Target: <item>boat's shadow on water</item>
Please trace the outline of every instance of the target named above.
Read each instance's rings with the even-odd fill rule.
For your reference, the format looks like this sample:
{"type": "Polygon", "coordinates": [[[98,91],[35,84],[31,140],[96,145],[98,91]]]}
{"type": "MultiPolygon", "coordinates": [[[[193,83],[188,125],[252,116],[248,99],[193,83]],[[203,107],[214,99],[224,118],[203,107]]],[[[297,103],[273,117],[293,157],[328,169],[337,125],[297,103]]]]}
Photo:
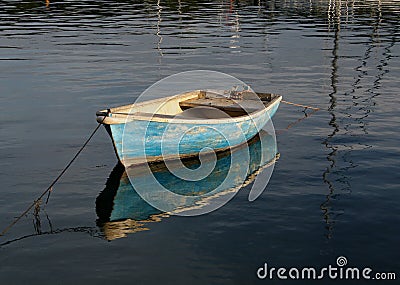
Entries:
{"type": "MultiPolygon", "coordinates": [[[[169,212],[160,211],[145,201],[131,183],[130,179],[135,179],[135,185],[150,191],[154,190],[154,183],[158,183],[173,193],[180,195],[180,206],[171,212],[188,213],[192,212],[197,214],[208,207],[214,207],[212,203],[220,203],[224,197],[232,198],[239,189],[254,181],[255,177],[266,167],[274,163],[277,156],[277,151],[274,137],[263,131],[246,143],[234,149],[217,153],[216,161],[202,159],[203,164],[216,163],[210,174],[198,181],[188,181],[175,176],[169,169],[164,162],[155,163],[150,165],[150,173],[145,170],[149,169],[147,165],[134,166],[126,171],[123,165],[117,164],[108,178],[104,189],[98,196],[96,200],[97,225],[108,240],[124,237],[128,234],[150,229],[149,223],[158,222],[165,218],[171,216],[169,212]],[[243,179],[226,179],[229,172],[231,177],[239,178],[247,166],[245,157],[248,162],[248,170],[243,179]],[[232,155],[238,158],[233,162],[232,155]]],[[[199,169],[200,165],[203,167],[198,157],[182,160],[184,167],[192,169],[199,169]]],[[[161,192],[155,204],[170,203],[161,192]]],[[[175,167],[172,172],[177,173],[180,169],[175,167]]],[[[153,192],[153,196],[158,192],[153,192]]]]}

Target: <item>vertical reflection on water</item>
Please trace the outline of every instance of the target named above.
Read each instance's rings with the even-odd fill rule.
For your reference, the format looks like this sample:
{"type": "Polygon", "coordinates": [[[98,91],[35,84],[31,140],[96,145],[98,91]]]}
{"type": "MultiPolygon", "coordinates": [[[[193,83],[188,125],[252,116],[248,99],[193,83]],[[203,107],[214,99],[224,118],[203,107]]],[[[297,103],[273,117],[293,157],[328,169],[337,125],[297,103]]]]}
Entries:
{"type": "MultiPolygon", "coordinates": [[[[229,10],[228,8],[225,15],[224,18],[222,12],[221,15],[219,23],[221,25],[226,25],[230,30],[229,42],[228,47],[232,50],[229,52],[236,53],[240,53],[240,43],[239,41],[241,36],[240,34],[241,30],[240,26],[239,3],[236,1],[230,0],[229,3],[229,10]]],[[[221,4],[221,9],[224,5],[225,4],[221,4]]]]}
{"type": "Polygon", "coordinates": [[[158,0],[157,3],[157,26],[156,24],[157,29],[156,34],[158,38],[157,46],[158,54],[159,52],[159,57],[158,62],[159,66],[161,66],[163,54],[161,47],[161,44],[163,40],[163,38],[161,34],[160,27],[162,20],[161,15],[162,11],[162,7],[160,4],[160,0],[158,0]]]}
{"type": "Polygon", "coordinates": [[[33,214],[34,217],[33,222],[34,229],[37,234],[41,234],[42,230],[41,229],[40,209],[40,200],[38,201],[36,201],[33,214]]]}
{"type": "MultiPolygon", "coordinates": [[[[339,77],[338,66],[344,71],[345,67],[338,63],[339,59],[346,58],[339,55],[339,41],[358,41],[357,35],[352,39],[340,38],[340,32],[342,13],[342,1],[330,0],[327,10],[328,20],[328,30],[333,32],[333,41],[331,67],[330,84],[332,90],[329,94],[330,99],[328,111],[331,117],[329,124],[332,130],[323,143],[329,151],[327,158],[329,165],[323,173],[323,180],[328,186],[329,190],[325,200],[320,207],[323,213],[327,231],[326,236],[328,240],[332,238],[335,222],[339,216],[343,214],[344,210],[334,209],[333,202],[336,196],[351,192],[348,171],[359,166],[350,157],[353,151],[362,151],[373,147],[368,142],[368,116],[374,109],[376,102],[375,98],[382,94],[378,91],[382,85],[381,81],[389,71],[386,67],[392,57],[391,49],[395,46],[399,25],[382,25],[382,15],[381,2],[377,2],[376,13],[371,9],[371,18],[362,20],[361,24],[366,26],[358,29],[362,32],[358,34],[361,38],[367,34],[369,40],[362,44],[366,46],[365,52],[360,56],[359,63],[356,67],[352,68],[356,73],[354,81],[350,86],[350,90],[346,92],[338,92],[339,77]],[[372,29],[370,33],[365,31],[366,27],[372,29]],[[381,31],[385,40],[381,41],[381,31]],[[374,60],[379,62],[373,66],[374,60]],[[388,37],[387,32],[393,36],[388,37]],[[382,58],[378,61],[380,53],[382,58]],[[340,102],[345,102],[341,106],[340,102]]],[[[351,7],[351,17],[355,22],[356,18],[354,13],[358,8],[353,0],[351,7]]],[[[346,14],[346,24],[349,18],[349,6],[347,0],[345,4],[346,14]]]]}
{"type": "Polygon", "coordinates": [[[44,212],[43,213],[47,221],[49,230],[51,232],[53,232],[53,226],[51,220],[44,207],[42,208],[41,202],[40,200],[36,202],[33,212],[33,223],[34,231],[36,235],[41,235],[43,232],[42,227],[41,216],[40,212],[44,212]]]}
{"type": "MultiPolygon", "coordinates": [[[[329,124],[333,129],[331,135],[330,133],[323,143],[330,151],[326,159],[331,163],[326,169],[323,174],[323,181],[328,185],[329,191],[326,196],[326,200],[320,206],[323,213],[324,218],[326,225],[327,232],[326,236],[329,240],[332,237],[334,220],[333,213],[331,209],[331,199],[335,192],[334,185],[329,179],[329,175],[336,166],[336,160],[337,148],[329,142],[339,131],[339,126],[337,122],[336,115],[334,112],[334,109],[336,105],[337,97],[336,99],[338,76],[337,72],[338,68],[337,63],[338,59],[339,37],[340,25],[340,21],[338,21],[334,27],[334,37],[332,53],[331,69],[331,83],[332,91],[329,95],[330,99],[329,101],[330,105],[328,110],[331,116],[329,124]]],[[[330,11],[331,7],[331,0],[329,4],[328,15],[328,19],[332,19],[331,18],[332,12],[330,11]]],[[[329,21],[329,29],[330,27],[330,20],[329,21]]]]}
{"type": "Polygon", "coordinates": [[[232,11],[233,13],[233,19],[232,19],[230,24],[231,26],[231,31],[232,35],[230,41],[230,46],[229,44],[230,49],[234,50],[234,52],[240,52],[240,46],[239,42],[240,36],[240,23],[238,11],[236,8],[232,11]]]}
{"type": "MultiPolygon", "coordinates": [[[[376,104],[375,98],[382,94],[378,91],[381,87],[381,82],[384,77],[389,71],[386,67],[392,57],[391,49],[393,48],[396,43],[396,35],[398,32],[398,24],[394,27],[393,31],[389,31],[393,34],[388,41],[381,41],[380,36],[380,31],[382,20],[381,16],[382,14],[379,9],[370,38],[369,45],[362,59],[360,64],[356,69],[359,73],[357,79],[353,85],[353,88],[350,93],[354,99],[354,103],[353,105],[358,107],[358,111],[362,112],[356,119],[360,127],[364,134],[368,134],[367,124],[364,120],[373,110],[373,108],[376,104]],[[368,67],[369,59],[374,56],[378,57],[379,50],[383,48],[382,57],[383,57],[373,69],[377,71],[371,87],[366,90],[366,96],[356,96],[355,94],[357,90],[362,88],[365,83],[362,86],[362,79],[365,78],[369,82],[369,78],[368,67]]],[[[350,113],[351,105],[346,110],[348,114],[355,113],[354,110],[350,113]]],[[[361,144],[365,148],[370,148],[371,146],[367,144],[361,144]]]]}

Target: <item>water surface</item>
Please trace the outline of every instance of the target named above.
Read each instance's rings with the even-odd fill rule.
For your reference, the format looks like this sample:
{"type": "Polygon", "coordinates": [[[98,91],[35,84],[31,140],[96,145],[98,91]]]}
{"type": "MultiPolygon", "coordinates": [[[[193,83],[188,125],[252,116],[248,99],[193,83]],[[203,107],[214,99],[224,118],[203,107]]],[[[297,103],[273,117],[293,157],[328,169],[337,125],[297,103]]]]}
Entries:
{"type": "Polygon", "coordinates": [[[398,112],[400,87],[399,4],[395,1],[158,1],[71,1],[51,1],[47,8],[44,1],[1,1],[0,6],[0,114],[0,166],[1,170],[0,225],[4,227],[24,210],[46,187],[72,157],[96,124],[95,111],[131,102],[147,87],[161,78],[178,72],[197,69],[210,69],[234,75],[258,90],[282,94],[285,100],[318,107],[323,109],[286,131],[286,127],[304,115],[302,108],[282,105],[274,118],[280,158],[266,191],[253,203],[247,201],[250,185],[241,190],[233,200],[217,211],[198,217],[169,217],[147,225],[148,230],[129,234],[125,237],[108,242],[97,220],[95,202],[117,162],[107,133],[101,129],[70,170],[56,186],[48,204],[40,213],[40,226],[30,213],[0,240],[0,278],[4,284],[131,284],[135,283],[158,284],[250,284],[258,282],[255,272],[264,262],[277,266],[310,266],[323,267],[334,263],[338,255],[346,256],[352,266],[369,266],[376,271],[399,272],[398,225],[400,221],[398,112]]]}

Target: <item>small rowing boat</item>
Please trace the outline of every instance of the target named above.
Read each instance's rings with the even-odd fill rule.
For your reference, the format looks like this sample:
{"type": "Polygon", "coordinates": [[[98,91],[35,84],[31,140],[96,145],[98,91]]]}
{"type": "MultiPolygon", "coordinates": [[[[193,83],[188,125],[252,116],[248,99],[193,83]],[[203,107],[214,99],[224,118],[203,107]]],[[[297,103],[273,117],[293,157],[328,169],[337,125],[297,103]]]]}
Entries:
{"type": "Polygon", "coordinates": [[[241,144],[254,137],[267,123],[276,112],[282,97],[278,95],[269,93],[256,93],[248,90],[244,91],[215,91],[196,90],[164,98],[151,100],[99,111],[96,113],[98,122],[103,124],[112,140],[115,151],[120,162],[126,167],[139,164],[193,156],[197,156],[203,151],[222,151],[241,144]]]}

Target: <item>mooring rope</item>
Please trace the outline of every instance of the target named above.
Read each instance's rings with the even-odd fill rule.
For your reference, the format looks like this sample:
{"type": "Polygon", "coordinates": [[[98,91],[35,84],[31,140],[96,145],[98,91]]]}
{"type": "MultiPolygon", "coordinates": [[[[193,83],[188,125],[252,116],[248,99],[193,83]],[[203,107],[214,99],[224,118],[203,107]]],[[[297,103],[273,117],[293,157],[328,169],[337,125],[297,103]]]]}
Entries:
{"type": "Polygon", "coordinates": [[[308,118],[316,112],[322,109],[319,108],[305,105],[304,105],[291,102],[283,100],[281,100],[281,102],[286,104],[304,108],[304,117],[302,117],[288,124],[286,128],[282,129],[276,131],[276,134],[280,134],[284,132],[289,130],[290,128],[299,123],[305,119],[308,118]],[[312,111],[308,113],[306,111],[307,109],[311,109],[312,111]]]}
{"type": "Polygon", "coordinates": [[[317,111],[321,109],[319,108],[313,107],[311,106],[303,105],[287,101],[283,100],[281,100],[281,102],[286,104],[295,106],[302,107],[307,109],[311,109],[317,111]]]}
{"type": "Polygon", "coordinates": [[[105,115],[101,122],[100,121],[94,130],[93,130],[91,134],[78,151],[71,160],[60,173],[53,181],[48,187],[37,199],[32,202],[26,210],[11,223],[0,233],[0,236],[2,236],[8,232],[12,227],[20,221],[22,217],[23,217],[34,207],[35,207],[35,211],[36,213],[38,207],[40,207],[41,199],[47,194],[49,195],[48,196],[46,200],[46,204],[48,203],[50,195],[53,189],[53,187],[65,173],[87,145],[92,138],[100,127],[103,122],[107,116],[109,112],[109,110],[108,109],[107,115],[105,115]]]}

